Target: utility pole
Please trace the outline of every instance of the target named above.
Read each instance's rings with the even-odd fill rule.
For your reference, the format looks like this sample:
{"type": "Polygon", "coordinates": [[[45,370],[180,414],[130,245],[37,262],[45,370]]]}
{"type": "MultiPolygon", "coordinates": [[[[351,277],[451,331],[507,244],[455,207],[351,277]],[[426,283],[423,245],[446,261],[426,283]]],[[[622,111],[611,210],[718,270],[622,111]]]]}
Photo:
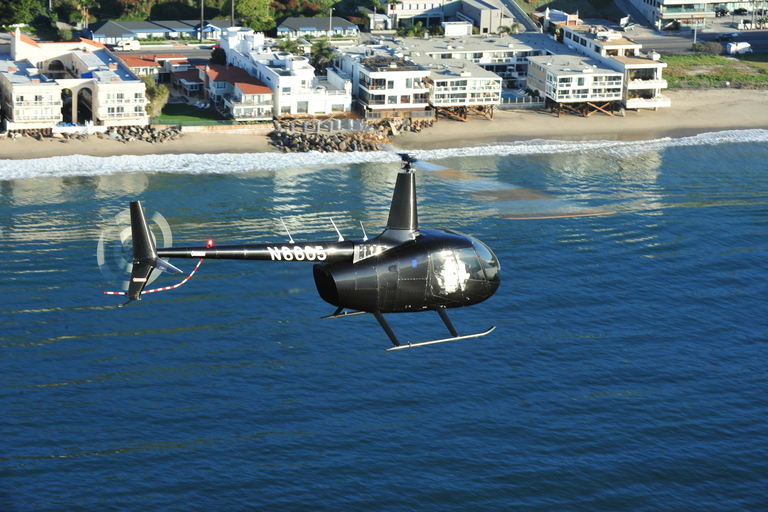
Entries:
{"type": "Polygon", "coordinates": [[[234,0],[231,0],[231,27],[234,27],[235,25],[235,15],[234,0]]]}
{"type": "Polygon", "coordinates": [[[329,27],[328,38],[329,42],[330,42],[332,35],[332,14],[334,9],[331,6],[330,10],[329,23],[329,27]]]}
{"type": "Polygon", "coordinates": [[[201,45],[203,41],[203,34],[204,12],[204,0],[200,0],[200,35],[199,37],[201,45]]]}

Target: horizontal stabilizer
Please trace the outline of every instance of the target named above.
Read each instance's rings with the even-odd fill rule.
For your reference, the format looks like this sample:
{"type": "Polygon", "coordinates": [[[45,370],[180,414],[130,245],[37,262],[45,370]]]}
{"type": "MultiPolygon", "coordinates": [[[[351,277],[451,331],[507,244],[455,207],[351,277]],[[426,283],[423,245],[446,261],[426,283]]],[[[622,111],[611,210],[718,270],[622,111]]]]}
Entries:
{"type": "Polygon", "coordinates": [[[182,271],[168,262],[158,258],[157,261],[156,268],[166,273],[173,274],[178,274],[182,273],[182,271]]]}

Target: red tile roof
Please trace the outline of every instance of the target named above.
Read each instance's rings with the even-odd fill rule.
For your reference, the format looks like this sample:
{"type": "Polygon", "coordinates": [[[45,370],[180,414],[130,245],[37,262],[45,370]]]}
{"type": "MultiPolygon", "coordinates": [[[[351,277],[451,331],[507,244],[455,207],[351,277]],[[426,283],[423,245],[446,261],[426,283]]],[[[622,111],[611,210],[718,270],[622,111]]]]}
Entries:
{"type": "Polygon", "coordinates": [[[272,92],[269,88],[256,78],[251,77],[251,80],[247,81],[235,81],[234,84],[237,87],[245,94],[271,94],[272,92]]]}

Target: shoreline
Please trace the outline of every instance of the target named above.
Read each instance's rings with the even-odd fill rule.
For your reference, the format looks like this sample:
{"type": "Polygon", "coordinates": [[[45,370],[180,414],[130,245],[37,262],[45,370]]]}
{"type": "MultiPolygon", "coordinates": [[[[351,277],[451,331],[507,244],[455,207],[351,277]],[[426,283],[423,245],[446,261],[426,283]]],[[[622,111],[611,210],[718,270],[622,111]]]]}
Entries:
{"type": "MultiPolygon", "coordinates": [[[[761,90],[708,89],[667,92],[672,101],[672,107],[651,111],[627,111],[625,117],[596,113],[587,118],[569,114],[559,118],[547,110],[526,110],[496,111],[492,121],[481,116],[464,122],[442,118],[432,127],[418,133],[405,132],[393,138],[393,144],[403,149],[440,149],[539,139],[573,141],[596,140],[615,140],[619,141],[648,140],[670,137],[675,138],[728,130],[768,129],[768,92],[761,90]]],[[[28,137],[0,140],[0,160],[26,160],[75,155],[87,155],[96,157],[189,154],[213,154],[282,153],[270,145],[267,136],[206,133],[190,133],[177,140],[159,144],[135,141],[127,143],[91,137],[86,141],[53,139],[47,138],[41,141],[28,137]]]]}

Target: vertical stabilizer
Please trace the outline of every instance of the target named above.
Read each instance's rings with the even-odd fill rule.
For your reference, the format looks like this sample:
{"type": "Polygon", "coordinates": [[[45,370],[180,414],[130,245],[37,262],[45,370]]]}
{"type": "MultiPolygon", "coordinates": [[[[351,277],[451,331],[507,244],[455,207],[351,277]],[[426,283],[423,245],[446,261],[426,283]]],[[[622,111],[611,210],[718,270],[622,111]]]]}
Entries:
{"type": "Polygon", "coordinates": [[[416,199],[415,176],[413,172],[405,171],[398,174],[391,205],[387,225],[387,230],[399,230],[416,231],[418,227],[418,220],[416,199]]]}
{"type": "Polygon", "coordinates": [[[135,201],[130,203],[131,226],[133,250],[133,265],[127,294],[130,300],[139,300],[141,292],[149,281],[150,275],[152,271],[157,265],[157,254],[155,245],[147,223],[145,217],[140,201],[135,201]]]}

